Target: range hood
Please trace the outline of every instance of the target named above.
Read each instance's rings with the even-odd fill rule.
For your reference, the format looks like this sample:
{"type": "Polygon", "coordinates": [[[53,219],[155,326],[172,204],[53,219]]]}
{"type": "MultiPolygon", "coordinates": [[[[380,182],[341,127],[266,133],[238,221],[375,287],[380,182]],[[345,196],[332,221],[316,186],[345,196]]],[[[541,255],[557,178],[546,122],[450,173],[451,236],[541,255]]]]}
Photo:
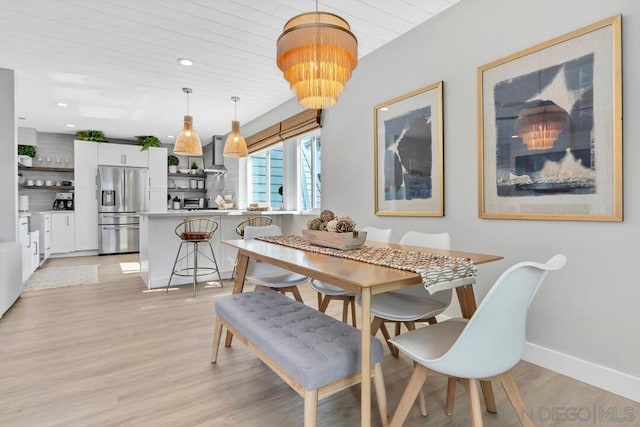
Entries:
{"type": "Polygon", "coordinates": [[[223,156],[224,142],[221,135],[214,135],[212,138],[212,166],[205,168],[204,172],[209,174],[222,175],[226,174],[227,170],[223,163],[223,156]]]}

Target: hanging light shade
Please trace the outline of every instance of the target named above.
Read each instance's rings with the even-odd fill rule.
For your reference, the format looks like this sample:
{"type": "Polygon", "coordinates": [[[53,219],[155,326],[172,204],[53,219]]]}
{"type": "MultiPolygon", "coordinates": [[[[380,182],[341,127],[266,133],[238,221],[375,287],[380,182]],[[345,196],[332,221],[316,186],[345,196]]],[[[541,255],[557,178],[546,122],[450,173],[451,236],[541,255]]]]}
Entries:
{"type": "Polygon", "coordinates": [[[515,122],[515,129],[529,150],[544,150],[551,149],[563,130],[567,122],[568,116],[566,111],[551,101],[544,101],[540,103],[522,110],[519,114],[515,122]]]}
{"type": "Polygon", "coordinates": [[[191,88],[182,88],[182,91],[187,94],[187,115],[184,116],[184,123],[183,128],[176,138],[173,152],[177,155],[197,156],[201,156],[203,155],[201,142],[199,137],[193,129],[193,117],[189,115],[189,94],[193,92],[191,88]]]}
{"type": "Polygon", "coordinates": [[[296,95],[300,104],[309,109],[323,109],[335,105],[339,96],[357,63],[357,40],[346,20],[334,14],[317,11],[316,1],[316,12],[305,13],[295,16],[286,23],[277,42],[277,64],[296,95]]]}
{"type": "Polygon", "coordinates": [[[234,119],[232,122],[232,129],[226,140],[223,153],[223,156],[230,157],[248,157],[248,151],[245,139],[240,132],[240,124],[237,120],[237,103],[240,99],[235,96],[230,98],[234,103],[234,119]]]}

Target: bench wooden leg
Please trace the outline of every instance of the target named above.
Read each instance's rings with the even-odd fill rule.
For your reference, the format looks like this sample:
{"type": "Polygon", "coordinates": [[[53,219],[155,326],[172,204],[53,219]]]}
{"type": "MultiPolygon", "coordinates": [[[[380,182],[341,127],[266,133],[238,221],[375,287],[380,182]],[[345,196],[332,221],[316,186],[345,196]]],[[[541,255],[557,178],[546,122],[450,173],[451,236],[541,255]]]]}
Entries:
{"type": "Polygon", "coordinates": [[[211,363],[216,363],[222,332],[222,324],[217,316],[216,317],[214,328],[214,334],[212,348],[212,354],[211,363]]]}
{"type": "Polygon", "coordinates": [[[386,392],[381,364],[382,363],[376,363],[374,366],[374,384],[378,405],[379,412],[381,417],[383,427],[389,427],[388,411],[386,395],[386,392]]]}
{"type": "Polygon", "coordinates": [[[305,390],[304,397],[304,427],[316,427],[317,421],[318,397],[318,389],[314,390],[305,390]]]}

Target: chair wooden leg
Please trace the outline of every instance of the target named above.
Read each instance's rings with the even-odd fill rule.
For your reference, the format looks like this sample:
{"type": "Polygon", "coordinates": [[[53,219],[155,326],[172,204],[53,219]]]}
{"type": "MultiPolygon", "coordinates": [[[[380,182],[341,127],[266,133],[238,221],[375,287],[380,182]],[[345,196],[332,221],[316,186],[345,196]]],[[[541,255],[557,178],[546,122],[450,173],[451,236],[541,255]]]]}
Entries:
{"type": "Polygon", "coordinates": [[[223,326],[218,317],[216,315],[216,319],[214,325],[214,334],[212,346],[212,354],[211,363],[216,363],[222,331],[223,326]]]}
{"type": "Polygon", "coordinates": [[[376,363],[374,366],[374,385],[377,399],[378,407],[383,427],[387,427],[389,425],[387,401],[383,375],[381,363],[376,363]]]}
{"type": "MultiPolygon", "coordinates": [[[[426,404],[426,399],[424,395],[424,392],[422,388],[420,388],[417,399],[418,406],[420,411],[421,415],[426,417],[428,414],[426,404]]],[[[414,369],[418,364],[418,363],[414,361],[414,363],[413,361],[414,369]]]]}
{"type": "Polygon", "coordinates": [[[324,313],[327,309],[329,304],[332,299],[329,295],[324,295],[322,299],[322,302],[320,306],[319,307],[319,311],[324,313]]]}
{"type": "Polygon", "coordinates": [[[352,325],[353,327],[357,327],[356,310],[355,296],[349,296],[348,299],[351,306],[352,325]]]}
{"type": "Polygon", "coordinates": [[[395,336],[399,336],[401,333],[401,322],[395,322],[395,336]]]}
{"type": "Polygon", "coordinates": [[[469,401],[470,408],[471,424],[472,427],[483,427],[482,412],[480,404],[479,391],[479,381],[476,379],[462,379],[466,389],[469,401]]]}
{"type": "Polygon", "coordinates": [[[445,411],[450,417],[453,413],[456,387],[457,383],[456,378],[449,377],[448,380],[447,392],[446,405],[445,411]]]}
{"type": "Polygon", "coordinates": [[[437,323],[437,319],[434,317],[433,317],[426,319],[426,320],[429,325],[433,325],[437,323]]]}
{"type": "Polygon", "coordinates": [[[314,390],[305,390],[304,397],[304,427],[316,427],[317,421],[318,397],[318,389],[314,390]]]}
{"type": "Polygon", "coordinates": [[[317,294],[317,303],[318,311],[320,311],[322,312],[321,308],[323,299],[323,294],[319,292],[317,294]]]}
{"type": "Polygon", "coordinates": [[[399,353],[399,350],[389,341],[391,337],[390,336],[388,331],[384,323],[384,321],[381,321],[381,323],[379,327],[384,337],[387,344],[392,355],[397,358],[399,353]]]}
{"type": "Polygon", "coordinates": [[[517,385],[512,375],[508,371],[498,377],[516,413],[520,420],[523,427],[535,427],[534,423],[529,417],[525,403],[520,393],[517,385]]]}
{"type": "Polygon", "coordinates": [[[304,302],[301,295],[296,285],[291,287],[291,292],[293,293],[294,297],[295,300],[301,303],[305,303],[304,302]]]}
{"type": "Polygon", "coordinates": [[[403,425],[413,404],[427,377],[428,373],[427,368],[419,364],[415,366],[415,367],[408,384],[401,398],[397,408],[390,423],[390,427],[399,427],[403,425]]]}
{"type": "Polygon", "coordinates": [[[480,383],[481,390],[484,398],[486,408],[488,412],[493,413],[497,413],[497,409],[491,383],[490,381],[482,380],[478,383],[480,383]]]}
{"type": "Polygon", "coordinates": [[[377,317],[374,317],[371,324],[371,335],[374,336],[376,335],[381,326],[383,322],[381,318],[377,317]]]}
{"type": "Polygon", "coordinates": [[[349,302],[347,298],[343,299],[342,316],[342,322],[346,324],[347,322],[348,324],[348,314],[349,302]]]}

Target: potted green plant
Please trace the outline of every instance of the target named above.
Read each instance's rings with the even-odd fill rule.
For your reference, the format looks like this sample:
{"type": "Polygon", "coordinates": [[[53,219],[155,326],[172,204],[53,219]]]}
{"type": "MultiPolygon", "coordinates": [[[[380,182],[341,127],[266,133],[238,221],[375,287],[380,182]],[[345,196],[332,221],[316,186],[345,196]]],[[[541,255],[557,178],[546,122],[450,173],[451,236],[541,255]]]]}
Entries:
{"type": "Polygon", "coordinates": [[[167,159],[168,163],[168,169],[169,173],[177,173],[178,169],[179,162],[179,158],[177,156],[173,155],[169,155],[167,159]]]}
{"type": "Polygon", "coordinates": [[[156,136],[150,135],[143,135],[139,136],[136,136],[138,143],[141,147],[141,151],[148,150],[149,147],[159,147],[160,145],[160,141],[156,136]]]}
{"type": "Polygon", "coordinates": [[[107,141],[103,132],[99,130],[81,130],[77,131],[75,135],[76,139],[86,141],[103,142],[107,141]]]}
{"type": "Polygon", "coordinates": [[[19,162],[25,166],[32,166],[33,159],[36,155],[36,147],[29,145],[18,145],[17,149],[18,157],[19,162]]]}
{"type": "Polygon", "coordinates": [[[191,165],[191,174],[196,175],[199,167],[196,161],[193,161],[191,165]]]}

